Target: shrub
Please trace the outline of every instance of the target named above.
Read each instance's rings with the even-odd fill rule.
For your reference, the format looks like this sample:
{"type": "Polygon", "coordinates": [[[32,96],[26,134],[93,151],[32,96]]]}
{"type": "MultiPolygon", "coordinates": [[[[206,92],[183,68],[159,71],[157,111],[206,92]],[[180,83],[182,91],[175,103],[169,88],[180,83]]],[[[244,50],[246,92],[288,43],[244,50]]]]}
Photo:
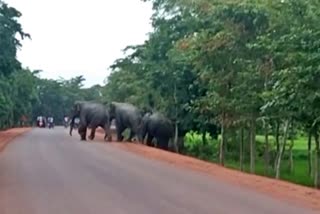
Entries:
{"type": "Polygon", "coordinates": [[[202,134],[199,133],[194,131],[190,131],[185,135],[184,142],[184,146],[185,146],[184,150],[187,155],[189,155],[205,160],[213,160],[217,159],[218,153],[218,141],[212,138],[209,133],[206,133],[205,140],[206,138],[206,143],[203,142],[203,139],[202,134]]]}

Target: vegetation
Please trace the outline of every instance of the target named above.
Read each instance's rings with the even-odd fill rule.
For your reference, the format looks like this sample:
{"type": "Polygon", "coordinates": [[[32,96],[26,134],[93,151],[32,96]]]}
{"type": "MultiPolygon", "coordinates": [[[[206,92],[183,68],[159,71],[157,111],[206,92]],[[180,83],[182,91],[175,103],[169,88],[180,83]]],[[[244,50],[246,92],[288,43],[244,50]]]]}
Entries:
{"type": "Polygon", "coordinates": [[[17,49],[21,47],[20,39],[31,38],[31,36],[23,31],[22,27],[17,20],[22,14],[17,10],[0,1],[0,128],[3,129],[24,124],[31,124],[37,116],[42,115],[47,116],[51,115],[55,117],[58,123],[62,122],[64,114],[69,114],[67,112],[74,100],[79,99],[96,100],[100,99],[99,86],[95,86],[86,90],[82,88],[82,83],[85,79],[81,76],[73,78],[70,80],[52,80],[42,79],[38,76],[41,71],[33,71],[23,68],[16,57],[17,49]]]}
{"type": "Polygon", "coordinates": [[[144,44],[137,46],[128,46],[125,50],[131,52],[111,65],[113,70],[104,89],[104,99],[131,102],[143,108],[152,108],[162,111],[172,119],[184,134],[191,130],[186,137],[184,153],[218,162],[223,165],[261,174],[294,181],[300,183],[320,187],[319,165],[320,161],[319,139],[320,81],[319,26],[320,16],[319,1],[285,0],[243,0],[145,0],[153,3],[154,14],[151,19],[154,30],[144,44]]]}

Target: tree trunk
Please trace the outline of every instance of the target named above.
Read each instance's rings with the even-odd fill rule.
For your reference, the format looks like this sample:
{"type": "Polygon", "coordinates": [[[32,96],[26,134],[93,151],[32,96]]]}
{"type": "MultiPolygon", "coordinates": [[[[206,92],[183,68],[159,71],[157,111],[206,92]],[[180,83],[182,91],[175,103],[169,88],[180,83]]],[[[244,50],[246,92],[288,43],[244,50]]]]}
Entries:
{"type": "Polygon", "coordinates": [[[313,173],[312,172],[312,152],[311,148],[312,142],[312,133],[313,132],[309,131],[308,136],[308,172],[310,176],[311,177],[313,173]]]}
{"type": "Polygon", "coordinates": [[[235,145],[239,145],[238,144],[237,141],[238,143],[237,135],[238,137],[237,133],[238,134],[236,127],[234,127],[233,130],[231,138],[231,143],[235,145]]]}
{"type": "Polygon", "coordinates": [[[265,175],[268,175],[269,171],[269,158],[270,160],[269,155],[269,137],[268,133],[269,135],[268,123],[266,122],[264,122],[265,138],[265,156],[264,154],[265,158],[265,175]]]}
{"type": "Polygon", "coordinates": [[[250,133],[250,173],[254,174],[255,172],[255,165],[256,149],[256,123],[255,119],[253,119],[251,120],[250,133]]]}
{"type": "Polygon", "coordinates": [[[289,126],[289,120],[286,120],[285,123],[284,130],[283,143],[281,149],[280,147],[279,155],[277,156],[276,173],[276,179],[279,179],[280,178],[281,166],[281,161],[283,153],[284,153],[287,139],[288,132],[289,126]]]}
{"type": "Polygon", "coordinates": [[[175,131],[174,144],[174,148],[177,154],[178,152],[179,154],[178,141],[178,109],[177,92],[177,88],[175,83],[174,85],[174,94],[173,98],[174,97],[175,113],[175,131]]]}
{"type": "Polygon", "coordinates": [[[276,141],[276,154],[274,162],[274,169],[276,169],[277,165],[278,157],[279,159],[280,149],[280,142],[279,138],[280,134],[280,122],[278,121],[276,121],[275,139],[276,141]]]}
{"type": "Polygon", "coordinates": [[[244,156],[243,152],[244,154],[244,129],[245,128],[241,127],[240,136],[240,151],[239,158],[240,166],[240,170],[243,171],[243,165],[244,159],[243,154],[244,156]]]}
{"type": "Polygon", "coordinates": [[[314,134],[316,146],[315,153],[315,157],[314,174],[314,184],[315,188],[320,188],[320,174],[319,170],[320,162],[320,149],[319,136],[317,131],[319,130],[315,129],[315,133],[314,134]]]}
{"type": "Polygon", "coordinates": [[[292,137],[291,142],[289,149],[289,169],[290,173],[293,173],[294,169],[294,165],[293,154],[293,150],[292,152],[294,145],[294,140],[292,137]]]}
{"type": "Polygon", "coordinates": [[[222,166],[224,166],[224,149],[226,137],[225,134],[225,116],[224,112],[222,117],[221,133],[221,138],[219,157],[219,161],[222,166]]]}
{"type": "Polygon", "coordinates": [[[206,131],[203,131],[202,134],[202,141],[203,145],[206,145],[207,144],[206,135],[206,131]]]}
{"type": "Polygon", "coordinates": [[[175,131],[174,144],[174,148],[176,153],[179,153],[178,140],[178,122],[176,119],[175,126],[175,131]]]}

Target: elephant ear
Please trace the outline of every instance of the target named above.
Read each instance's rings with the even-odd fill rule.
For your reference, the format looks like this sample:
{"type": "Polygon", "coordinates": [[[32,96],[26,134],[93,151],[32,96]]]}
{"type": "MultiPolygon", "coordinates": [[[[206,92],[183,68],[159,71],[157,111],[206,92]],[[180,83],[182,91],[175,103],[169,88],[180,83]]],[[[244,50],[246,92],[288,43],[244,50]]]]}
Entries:
{"type": "Polygon", "coordinates": [[[116,115],[115,116],[116,112],[116,106],[114,102],[112,102],[107,105],[108,112],[109,110],[109,115],[111,120],[114,119],[115,119],[116,115]]]}
{"type": "Polygon", "coordinates": [[[81,101],[78,100],[74,102],[74,108],[76,111],[80,111],[80,107],[82,103],[83,104],[85,102],[81,101]]]}
{"type": "Polygon", "coordinates": [[[75,108],[76,112],[80,112],[80,107],[81,103],[79,102],[75,104],[75,108]]]}
{"type": "Polygon", "coordinates": [[[109,110],[112,112],[116,111],[115,110],[115,106],[114,102],[110,102],[108,105],[109,110]]]}

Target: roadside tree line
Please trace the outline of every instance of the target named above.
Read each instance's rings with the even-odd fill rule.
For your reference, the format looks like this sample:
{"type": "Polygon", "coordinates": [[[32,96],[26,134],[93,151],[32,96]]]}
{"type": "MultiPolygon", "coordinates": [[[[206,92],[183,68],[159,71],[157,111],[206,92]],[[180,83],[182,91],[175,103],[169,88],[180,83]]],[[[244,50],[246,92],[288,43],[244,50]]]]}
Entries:
{"type": "Polygon", "coordinates": [[[8,5],[0,0],[0,128],[4,129],[17,126],[21,126],[23,120],[25,125],[31,125],[37,116],[42,115],[48,116],[51,115],[57,119],[58,123],[63,120],[64,114],[69,114],[68,110],[75,100],[79,100],[83,99],[90,100],[99,100],[101,86],[94,86],[88,89],[84,89],[82,84],[85,79],[81,76],[75,77],[69,80],[59,79],[57,80],[43,79],[38,76],[42,72],[38,70],[33,71],[27,68],[23,68],[21,64],[17,59],[17,50],[22,47],[21,40],[26,39],[31,39],[30,35],[24,32],[22,26],[18,21],[22,14],[16,9],[8,5]]]}
{"type": "Polygon", "coordinates": [[[111,66],[113,70],[103,91],[103,99],[129,102],[144,108],[159,109],[167,115],[186,133],[192,130],[202,135],[201,145],[206,148],[203,153],[214,148],[208,145],[208,137],[212,136],[217,139],[216,161],[223,165],[230,160],[236,161],[241,171],[249,163],[249,172],[255,173],[258,161],[263,161],[263,174],[281,179],[282,160],[288,160],[290,172],[293,173],[294,153],[294,140],[302,136],[306,136],[305,148],[307,152],[306,173],[313,181],[313,186],[320,187],[319,165],[320,161],[319,136],[320,108],[320,25],[320,2],[315,0],[243,0],[144,0],[152,2],[154,13],[151,19],[154,30],[144,44],[136,46],[129,46],[125,49],[127,56],[119,59],[111,66]],[[262,136],[262,142],[256,139],[262,136]]]}

